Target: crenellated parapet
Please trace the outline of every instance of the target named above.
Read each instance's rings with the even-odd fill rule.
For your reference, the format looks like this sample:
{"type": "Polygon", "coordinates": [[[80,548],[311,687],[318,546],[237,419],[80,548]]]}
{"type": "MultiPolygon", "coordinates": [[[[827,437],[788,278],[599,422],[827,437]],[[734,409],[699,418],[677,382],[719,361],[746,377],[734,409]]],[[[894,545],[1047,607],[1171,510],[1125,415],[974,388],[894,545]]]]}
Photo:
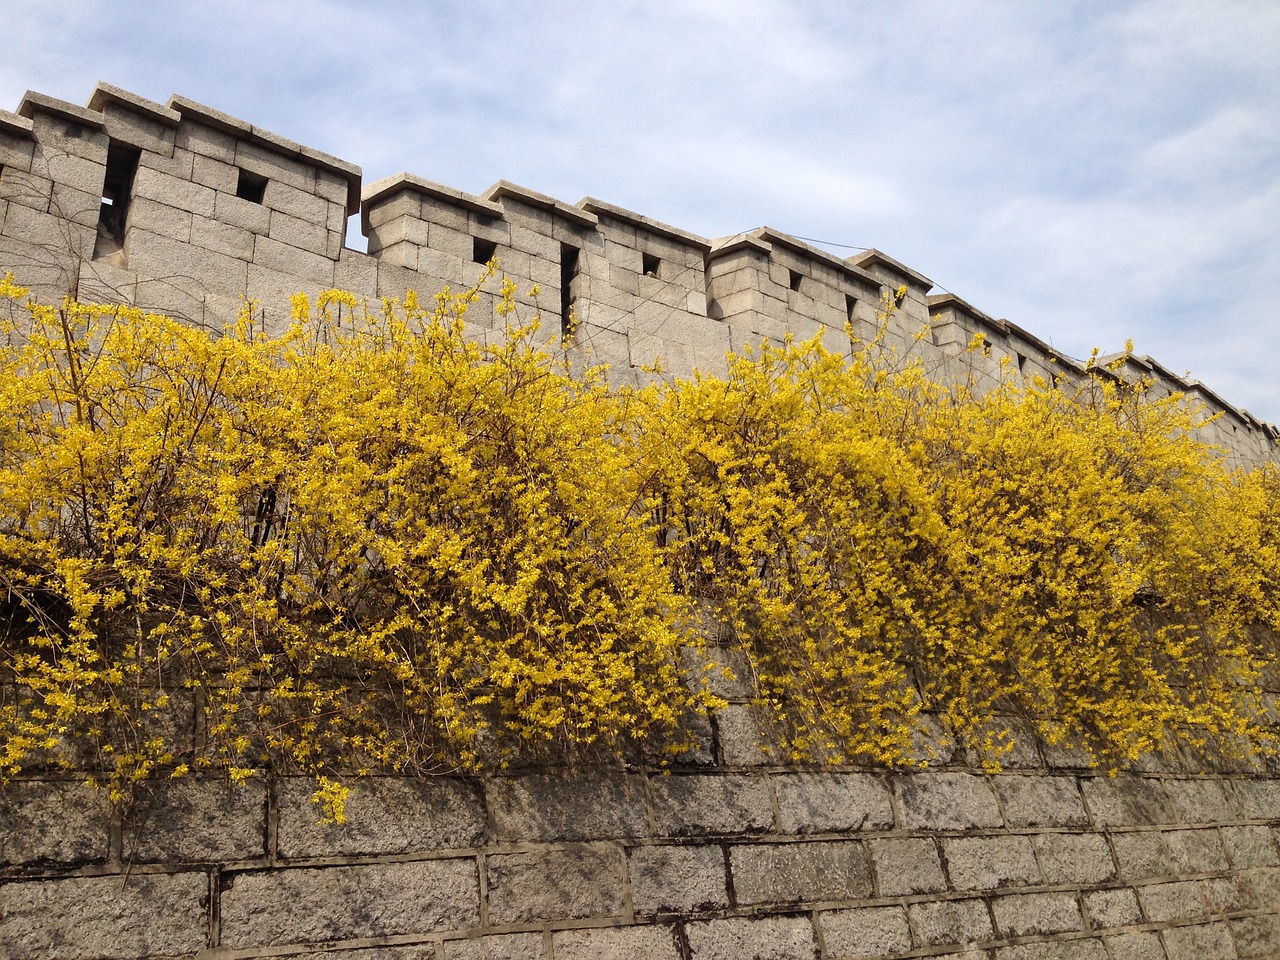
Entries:
{"type": "MultiPolygon", "coordinates": [[[[832,349],[849,349],[849,335],[867,340],[879,330],[878,310],[887,296],[897,305],[881,336],[899,355],[920,356],[937,375],[986,387],[1012,376],[1072,382],[1086,369],[1014,323],[989,317],[953,294],[931,295],[931,280],[874,248],[844,259],[769,227],[713,241],[592,197],[573,205],[503,180],[476,196],[405,172],[362,188],[361,168],[178,95],[163,105],[102,83],[83,107],[29,91],[14,114],[0,110],[0,264],[39,296],[131,303],[217,329],[235,317],[245,299],[254,300],[268,329],[284,325],[292,293],[338,287],[371,298],[471,287],[490,259],[516,284],[522,304],[542,311],[545,337],[558,337],[585,362],[607,365],[613,382],[634,384],[655,376],[724,372],[726,354],[762,341],[821,336],[832,349]],[[346,247],[347,219],[359,212],[367,253],[346,247]],[[969,349],[979,332],[984,345],[969,349]]],[[[1278,458],[1277,429],[1234,407],[1197,381],[1178,376],[1149,358],[1135,356],[1120,366],[1121,375],[1150,379],[1154,394],[1182,393],[1219,416],[1204,432],[1244,463],[1278,458]]],[[[498,335],[506,322],[496,314],[496,283],[467,314],[469,329],[477,336],[498,335]]]]}

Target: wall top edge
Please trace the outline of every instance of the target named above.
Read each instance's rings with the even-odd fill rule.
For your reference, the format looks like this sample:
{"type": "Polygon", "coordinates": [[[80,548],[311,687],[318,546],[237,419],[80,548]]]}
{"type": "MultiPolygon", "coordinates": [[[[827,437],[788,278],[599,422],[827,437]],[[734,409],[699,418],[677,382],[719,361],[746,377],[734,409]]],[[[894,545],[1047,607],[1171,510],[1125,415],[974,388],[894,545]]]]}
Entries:
{"type": "Polygon", "coordinates": [[[102,129],[105,120],[101,114],[83,107],[30,90],[25,94],[17,112],[21,116],[33,121],[35,115],[41,112],[50,114],[97,129],[102,129]]]}
{"type": "Polygon", "coordinates": [[[875,248],[871,248],[866,251],[849,257],[846,262],[870,271],[877,267],[881,268],[899,276],[911,286],[916,286],[927,292],[934,286],[933,281],[902,263],[875,248]]]}
{"type": "Polygon", "coordinates": [[[362,192],[362,201],[367,228],[368,210],[402,192],[412,192],[459,207],[500,219],[504,218],[505,212],[501,205],[408,172],[402,172],[379,180],[365,187],[362,192]]]}
{"type": "Polygon", "coordinates": [[[34,125],[32,120],[19,114],[0,108],[0,131],[13,135],[27,137],[32,135],[34,125]]]}
{"type": "Polygon", "coordinates": [[[509,197],[561,217],[581,227],[594,228],[598,223],[598,217],[592,213],[549,196],[504,180],[500,180],[480,195],[481,199],[498,202],[509,197]]]}
{"type": "Polygon", "coordinates": [[[877,288],[881,285],[881,281],[865,269],[834,254],[799,239],[775,228],[764,226],[752,231],[752,235],[769,244],[785,246],[811,259],[819,261],[838,271],[877,288]]]}
{"type": "Polygon", "coordinates": [[[744,249],[751,249],[768,256],[773,252],[771,244],[750,233],[741,233],[713,241],[710,253],[712,259],[744,249]]]}
{"type": "Polygon", "coordinates": [[[177,127],[181,120],[181,114],[175,110],[104,82],[99,81],[87,104],[88,109],[99,113],[103,112],[106,105],[112,103],[118,104],[134,111],[145,114],[148,118],[170,127],[177,127]]]}
{"type": "Polygon", "coordinates": [[[253,125],[236,117],[185,97],[176,94],[170,97],[167,107],[177,112],[183,117],[228,133],[290,159],[299,159],[311,165],[335,174],[348,183],[346,210],[348,216],[359,212],[362,172],[359,166],[253,125]]]}
{"type": "Polygon", "coordinates": [[[705,253],[710,251],[712,245],[710,240],[705,238],[646,216],[593,197],[585,197],[576,206],[598,217],[608,217],[637,227],[654,234],[701,249],[705,253]]]}

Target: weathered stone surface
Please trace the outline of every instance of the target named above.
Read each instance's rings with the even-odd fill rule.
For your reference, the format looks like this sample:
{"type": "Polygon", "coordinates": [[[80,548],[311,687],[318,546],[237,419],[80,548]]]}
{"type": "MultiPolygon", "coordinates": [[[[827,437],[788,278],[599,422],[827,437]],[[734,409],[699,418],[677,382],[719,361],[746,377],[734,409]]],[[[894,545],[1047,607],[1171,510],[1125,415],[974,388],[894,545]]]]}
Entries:
{"type": "Polygon", "coordinates": [[[689,836],[694,835],[756,833],[765,831],[773,826],[773,811],[768,782],[762,777],[729,775],[725,776],[693,774],[658,777],[651,780],[655,823],[659,836],[689,836]]]}
{"type": "Polygon", "coordinates": [[[864,846],[856,841],[781,843],[730,846],[730,865],[737,902],[742,905],[793,903],[852,899],[870,896],[872,892],[871,875],[864,846]]]}
{"type": "Polygon", "coordinates": [[[1235,820],[1231,800],[1228,796],[1223,782],[1216,779],[1169,779],[1162,783],[1170,804],[1167,821],[1175,823],[1211,823],[1235,820]]]}
{"type": "Polygon", "coordinates": [[[1033,837],[1033,843],[1045,882],[1051,884],[1066,884],[1097,885],[1115,877],[1115,867],[1110,850],[1104,836],[1097,834],[1046,834],[1033,837]]]}
{"type": "Polygon", "coordinates": [[[617,917],[623,913],[626,872],[623,850],[611,844],[576,844],[524,853],[490,855],[486,858],[490,923],[507,924],[569,919],[617,917]]]}
{"type": "Polygon", "coordinates": [[[442,945],[443,960],[547,960],[550,956],[543,933],[519,933],[482,937],[466,940],[447,940],[442,945]]]}
{"type": "Polygon", "coordinates": [[[1275,913],[1233,919],[1230,924],[1238,955],[1241,960],[1274,960],[1280,940],[1280,906],[1275,913]]]}
{"type": "Polygon", "coordinates": [[[1280,850],[1277,846],[1275,837],[1271,828],[1259,825],[1221,826],[1219,833],[1225,845],[1232,867],[1237,869],[1280,865],[1280,850]]]}
{"type": "Polygon", "coordinates": [[[775,776],[772,780],[779,808],[778,831],[787,834],[796,834],[893,829],[894,819],[889,791],[883,780],[872,774],[850,773],[794,773],[775,776]]]}
{"type": "Polygon", "coordinates": [[[1138,893],[1145,914],[1148,920],[1154,922],[1162,922],[1174,920],[1196,919],[1202,917],[1206,912],[1200,885],[1194,881],[1177,881],[1140,887],[1138,893]]]}
{"type": "Polygon", "coordinates": [[[782,751],[762,710],[754,705],[731,703],[715,712],[715,718],[720,756],[725,764],[732,767],[745,766],[759,766],[778,762],[782,755],[782,751]]]}
{"type": "Polygon", "coordinates": [[[1002,826],[1002,819],[988,778],[965,773],[915,773],[895,779],[894,788],[903,818],[902,827],[913,830],[964,830],[1002,826]]]}
{"type": "Polygon", "coordinates": [[[811,922],[805,917],[782,916],[758,919],[734,918],[694,922],[686,924],[686,932],[691,951],[692,960],[817,960],[818,954],[811,922]]]}
{"type": "Polygon", "coordinates": [[[1143,826],[1174,822],[1171,817],[1169,800],[1159,780],[1122,774],[1115,777],[1095,777],[1081,780],[1081,789],[1094,826],[1100,828],[1116,826],[1143,826]]]}
{"type": "Polygon", "coordinates": [[[871,840],[868,844],[874,865],[877,891],[882,898],[947,890],[947,883],[935,841],[930,838],[885,838],[871,840]]]}
{"type": "Polygon", "coordinates": [[[320,809],[310,801],[316,784],[308,778],[290,778],[279,781],[276,788],[278,811],[277,846],[279,855],[287,858],[318,857],[338,855],[382,855],[411,853],[478,846],[485,839],[486,821],[481,792],[476,783],[452,778],[413,780],[402,778],[370,778],[355,782],[347,803],[347,821],[343,824],[323,824],[320,809]]]}
{"type": "Polygon", "coordinates": [[[1059,939],[1021,944],[997,948],[994,954],[996,960],[1109,960],[1106,947],[1102,939],[1096,938],[1059,939]]]}
{"type": "Polygon", "coordinates": [[[957,891],[990,890],[1008,886],[1034,885],[1040,882],[1040,872],[1029,837],[1024,835],[943,839],[942,844],[948,872],[957,891]]]}
{"type": "Polygon", "coordinates": [[[145,862],[223,862],[261,858],[266,855],[267,813],[266,784],[251,781],[237,787],[225,781],[184,779],[178,781],[144,785],[135,811],[127,822],[123,840],[125,858],[145,862]]]}
{"type": "Polygon", "coordinates": [[[1144,932],[1121,933],[1107,937],[1105,941],[1113,960],[1167,960],[1158,932],[1144,932]]]}
{"type": "Polygon", "coordinates": [[[675,927],[660,925],[556,932],[552,937],[555,960],[577,960],[582,957],[597,960],[681,960],[682,953],[675,927]]]}
{"type": "Polygon", "coordinates": [[[644,778],[637,775],[614,773],[577,773],[569,776],[543,775],[493,779],[486,782],[486,800],[491,819],[491,826],[496,839],[538,841],[637,838],[649,835],[644,778]]]}
{"type": "Polygon", "coordinates": [[[1163,833],[1164,844],[1175,872],[1181,874],[1209,873],[1228,870],[1226,854],[1217,830],[1212,829],[1170,831],[1163,833]]]}
{"type": "Polygon", "coordinates": [[[1173,960],[1200,960],[1200,958],[1229,958],[1236,955],[1229,925],[1224,922],[1209,923],[1167,928],[1161,932],[1166,952],[1173,960]]]}
{"type": "Polygon", "coordinates": [[[1128,888],[1119,888],[1088,892],[1082,897],[1085,910],[1094,929],[1105,929],[1119,927],[1141,922],[1142,916],[1135,890],[1128,888]]]}
{"type": "Polygon", "coordinates": [[[1088,822],[1075,778],[1059,776],[1025,776],[1003,775],[993,778],[993,786],[1002,804],[1009,827],[1014,829],[1032,826],[1075,827],[1088,822]]]}
{"type": "Polygon", "coordinates": [[[202,872],[168,874],[146,874],[37,881],[0,881],[0,956],[17,960],[58,957],[62,960],[109,960],[190,955],[208,944],[208,876],[202,872]]]}
{"type": "Polygon", "coordinates": [[[908,951],[912,948],[911,933],[905,910],[900,905],[846,910],[825,911],[818,914],[818,925],[822,933],[826,957],[830,960],[837,958],[872,957],[908,951]]]}
{"type": "Polygon", "coordinates": [[[1007,895],[992,899],[992,909],[997,929],[1003,936],[1012,937],[1055,934],[1083,929],[1083,921],[1080,909],[1074,894],[1062,892],[1007,895]]]}
{"type": "Polygon", "coordinates": [[[104,861],[110,856],[111,813],[106,795],[81,783],[50,781],[18,782],[9,783],[0,792],[0,866],[33,864],[39,862],[71,864],[104,861]]]}
{"type": "Polygon", "coordinates": [[[993,939],[993,926],[986,902],[980,899],[963,899],[913,903],[908,905],[908,913],[919,946],[938,946],[950,944],[965,945],[993,939]]]}
{"type": "Polygon", "coordinates": [[[654,846],[634,848],[629,852],[628,861],[634,910],[638,914],[686,913],[727,907],[729,903],[727,893],[725,859],[718,846],[654,846]]]}
{"type": "Polygon", "coordinates": [[[1162,834],[1153,830],[1111,834],[1111,841],[1120,877],[1126,880],[1142,880],[1163,877],[1171,874],[1172,868],[1168,853],[1165,849],[1162,834]]]}
{"type": "Polygon", "coordinates": [[[472,858],[246,872],[224,876],[221,897],[222,946],[243,947],[308,943],[364,937],[395,936],[474,927],[479,921],[479,893],[475,862],[472,858]]]}

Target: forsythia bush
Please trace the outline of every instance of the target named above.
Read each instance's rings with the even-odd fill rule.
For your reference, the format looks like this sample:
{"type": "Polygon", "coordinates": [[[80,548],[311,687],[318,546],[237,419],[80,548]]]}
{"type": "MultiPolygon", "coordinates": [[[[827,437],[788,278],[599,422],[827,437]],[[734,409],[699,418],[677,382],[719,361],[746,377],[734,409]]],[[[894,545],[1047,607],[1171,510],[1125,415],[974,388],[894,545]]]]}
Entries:
{"type": "MultiPolygon", "coordinates": [[[[464,338],[462,319],[475,291],[421,305],[412,294],[373,312],[338,290],[295,299],[291,329],[274,338],[254,329],[250,313],[219,337],[125,307],[37,304],[7,278],[0,296],[0,779],[49,764],[92,770],[119,794],[144,778],[210,768],[240,780],[266,768],[318,776],[318,797],[340,816],[342,777],[374,770],[478,769],[541,757],[614,758],[682,749],[689,719],[717,704],[685,651],[702,647],[693,606],[725,627],[750,664],[762,708],[796,759],[919,763],[918,736],[926,710],[993,764],[1012,743],[998,716],[1019,715],[1050,741],[1076,744],[1106,764],[1123,764],[1182,740],[1271,752],[1275,733],[1257,684],[1280,627],[1278,471],[1231,472],[1195,438],[1196,412],[1097,370],[1078,389],[1009,380],[986,394],[937,383],[871,342],[840,356],[814,343],[765,346],[732,359],[729,376],[612,391],[591,371],[575,375],[536,342],[537,318],[488,346],[464,338]]],[[[499,313],[512,315],[515,288],[504,282],[499,313]]]]}

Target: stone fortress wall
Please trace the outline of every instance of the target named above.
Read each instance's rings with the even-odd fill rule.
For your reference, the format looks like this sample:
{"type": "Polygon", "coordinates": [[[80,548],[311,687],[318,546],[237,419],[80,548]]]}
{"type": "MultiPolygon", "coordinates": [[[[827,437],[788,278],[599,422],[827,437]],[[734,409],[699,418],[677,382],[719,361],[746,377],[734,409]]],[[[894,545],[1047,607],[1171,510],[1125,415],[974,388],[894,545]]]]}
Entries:
{"type": "MultiPolygon", "coordinates": [[[[858,957],[987,960],[1199,960],[1280,958],[1280,777],[1262,765],[1188,751],[1155,757],[1113,777],[1036,738],[1010,717],[1021,746],[995,774],[939,736],[929,769],[801,768],[786,762],[756,721],[750,683],[720,681],[729,705],[707,720],[700,747],[665,771],[536,768],[487,777],[369,780],[356,790],[345,826],[319,826],[308,781],[252,780],[240,790],[196,778],[146,786],[134,807],[118,811],[73,776],[17,781],[0,793],[0,958],[306,958],[310,960],[740,960],[851,960],[858,957]]],[[[871,328],[884,289],[908,288],[892,337],[905,349],[927,323],[926,360],[944,372],[988,378],[1013,374],[1079,377],[1081,369],[1017,327],[985,316],[954,296],[929,297],[930,281],[874,250],[845,261],[767,228],[715,243],[592,199],[572,206],[503,182],[476,198],[406,174],[361,189],[359,169],[179,97],[162,106],[101,84],[86,109],[30,93],[14,115],[0,112],[0,264],[42,296],[124,300],[216,326],[236,315],[242,294],[261,299],[268,323],[283,322],[288,294],[337,286],[371,297],[470,285],[493,254],[523,291],[535,281],[552,326],[571,307],[576,345],[623,383],[659,357],[673,374],[722,370],[725,352],[765,338],[871,328]],[[344,248],[346,217],[360,211],[370,253],[344,248]],[[977,331],[988,334],[992,356],[963,349],[977,331]]],[[[1164,389],[1189,392],[1224,414],[1212,428],[1245,460],[1274,456],[1276,431],[1146,360],[1131,361],[1164,389]]],[[[468,317],[477,337],[499,328],[488,294],[468,317]]],[[[1266,677],[1269,702],[1280,698],[1280,673],[1266,677]]],[[[182,726],[199,737],[197,711],[182,726]]]]}
{"type": "MultiPolygon", "coordinates": [[[[931,295],[932,281],[876,249],[843,259],[768,227],[713,241],[590,197],[572,205],[502,180],[477,197],[406,173],[362,187],[360,168],[177,95],[164,106],[100,83],[85,108],[29,91],[15,114],[0,110],[0,264],[39,295],[135,304],[219,328],[239,311],[242,296],[260,300],[268,324],[284,321],[290,294],[339,287],[370,298],[469,288],[493,255],[525,299],[537,283],[545,322],[553,327],[573,311],[573,348],[591,362],[608,365],[615,383],[634,381],[658,360],[670,375],[723,372],[726,353],[789,333],[801,340],[824,332],[835,349],[846,346],[846,323],[861,337],[873,335],[882,293],[907,288],[886,339],[901,352],[919,351],[936,377],[987,385],[1007,376],[1079,379],[1084,368],[1020,327],[986,315],[952,294],[931,295]],[[345,247],[346,220],[359,212],[368,253],[345,247]],[[977,332],[988,340],[984,351],[966,350],[977,332]]],[[[1229,404],[1198,381],[1181,378],[1145,356],[1128,361],[1122,375],[1150,377],[1156,397],[1177,392],[1221,415],[1203,433],[1247,464],[1277,458],[1278,429],[1229,404]]],[[[478,336],[504,325],[493,312],[496,283],[467,317],[478,336]]]]}

